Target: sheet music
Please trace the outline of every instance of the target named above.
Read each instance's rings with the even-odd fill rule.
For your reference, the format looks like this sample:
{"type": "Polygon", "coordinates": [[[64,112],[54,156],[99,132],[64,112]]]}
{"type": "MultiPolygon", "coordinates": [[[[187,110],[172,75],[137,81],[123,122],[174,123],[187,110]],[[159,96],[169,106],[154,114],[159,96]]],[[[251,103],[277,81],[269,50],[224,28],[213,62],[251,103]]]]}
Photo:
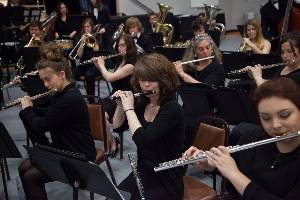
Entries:
{"type": "Polygon", "coordinates": [[[213,5],[219,5],[219,0],[191,0],[191,8],[195,8],[204,7],[204,4],[213,5]]]}

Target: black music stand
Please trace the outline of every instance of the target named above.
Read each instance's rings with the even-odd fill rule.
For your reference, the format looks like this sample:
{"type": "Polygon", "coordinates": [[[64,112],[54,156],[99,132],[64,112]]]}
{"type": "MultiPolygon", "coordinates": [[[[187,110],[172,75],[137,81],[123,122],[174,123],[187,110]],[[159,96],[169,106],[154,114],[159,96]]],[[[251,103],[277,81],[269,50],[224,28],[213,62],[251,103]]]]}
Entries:
{"type": "Polygon", "coordinates": [[[39,48],[35,47],[26,47],[21,49],[21,54],[23,57],[23,61],[25,66],[24,68],[24,72],[36,71],[36,65],[40,58],[39,53],[39,48]]]}
{"type": "Polygon", "coordinates": [[[4,188],[5,198],[7,200],[8,200],[8,195],[6,179],[5,175],[6,175],[8,180],[10,179],[9,174],[6,158],[22,158],[22,157],[19,151],[14,142],[10,136],[7,130],[2,122],[0,122],[0,162],[2,178],[4,188]]]}
{"type": "Polygon", "coordinates": [[[223,87],[211,88],[209,92],[209,97],[210,101],[214,106],[217,111],[217,116],[225,120],[228,124],[233,125],[243,122],[258,123],[258,116],[254,106],[254,102],[246,92],[242,90],[223,87]]]}
{"type": "Polygon", "coordinates": [[[208,116],[212,115],[213,110],[209,102],[208,95],[208,91],[210,87],[204,84],[200,83],[196,83],[194,84],[182,84],[179,89],[178,92],[183,102],[184,115],[186,127],[185,129],[185,133],[186,139],[185,146],[187,149],[189,144],[190,145],[189,141],[192,141],[192,139],[195,135],[200,118],[204,116],[208,116]]]}
{"type": "Polygon", "coordinates": [[[171,62],[175,62],[176,61],[182,60],[183,55],[186,49],[187,48],[172,48],[164,47],[160,46],[155,48],[156,52],[161,54],[168,58],[171,62]]]}
{"type": "Polygon", "coordinates": [[[81,154],[71,152],[67,152],[47,146],[36,144],[35,147],[24,146],[27,150],[33,163],[35,164],[38,169],[46,173],[50,177],[54,180],[71,185],[73,188],[73,199],[76,200],[78,199],[78,190],[83,189],[116,200],[123,200],[125,199],[117,188],[113,183],[102,170],[99,166],[94,163],[87,161],[87,158],[81,154]]]}

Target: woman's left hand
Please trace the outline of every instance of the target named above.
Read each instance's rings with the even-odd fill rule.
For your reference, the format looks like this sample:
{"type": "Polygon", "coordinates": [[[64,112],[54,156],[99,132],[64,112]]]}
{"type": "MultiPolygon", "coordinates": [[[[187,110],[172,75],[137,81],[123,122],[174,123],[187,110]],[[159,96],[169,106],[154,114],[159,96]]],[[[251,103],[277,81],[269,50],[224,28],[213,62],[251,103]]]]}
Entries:
{"type": "Polygon", "coordinates": [[[124,111],[132,109],[134,109],[134,97],[132,92],[130,91],[123,91],[120,95],[124,111]]]}
{"type": "Polygon", "coordinates": [[[219,148],[213,148],[209,151],[206,151],[207,159],[212,162],[214,163],[214,164],[218,169],[222,175],[228,179],[232,178],[234,176],[240,172],[236,164],[236,163],[229,153],[229,151],[226,147],[222,146],[217,147],[219,148]]]}
{"type": "Polygon", "coordinates": [[[98,68],[103,67],[101,66],[105,66],[105,64],[104,57],[100,56],[98,57],[96,57],[92,58],[94,65],[98,68]]]}

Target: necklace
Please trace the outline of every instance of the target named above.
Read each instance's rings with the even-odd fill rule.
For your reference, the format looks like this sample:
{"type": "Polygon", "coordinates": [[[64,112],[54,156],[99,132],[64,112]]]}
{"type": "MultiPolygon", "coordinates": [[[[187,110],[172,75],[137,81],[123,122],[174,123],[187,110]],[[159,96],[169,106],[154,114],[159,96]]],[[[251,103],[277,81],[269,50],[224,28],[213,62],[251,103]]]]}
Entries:
{"type": "Polygon", "coordinates": [[[278,153],[275,159],[270,167],[272,169],[273,169],[277,166],[276,165],[281,157],[282,154],[280,153],[278,153]]]}

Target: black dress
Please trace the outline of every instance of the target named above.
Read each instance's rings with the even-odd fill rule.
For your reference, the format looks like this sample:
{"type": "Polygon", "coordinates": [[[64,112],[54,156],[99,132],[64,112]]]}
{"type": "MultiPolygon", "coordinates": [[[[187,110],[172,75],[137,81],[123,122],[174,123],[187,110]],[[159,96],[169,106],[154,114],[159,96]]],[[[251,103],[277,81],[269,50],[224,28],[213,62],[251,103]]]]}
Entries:
{"type": "Polygon", "coordinates": [[[191,67],[189,67],[186,73],[192,77],[196,80],[203,83],[210,85],[219,86],[224,86],[224,69],[223,65],[216,62],[217,61],[212,61],[208,66],[203,69],[204,70],[198,71],[196,70],[191,67]]]}
{"type": "MultiPolygon", "coordinates": [[[[277,148],[275,143],[272,143],[232,154],[236,161],[237,165],[241,172],[251,179],[251,181],[246,187],[243,195],[242,196],[237,193],[231,184],[226,185],[231,195],[231,199],[239,199],[248,200],[252,199],[259,200],[278,200],[282,199],[289,200],[299,199],[300,191],[300,146],[291,152],[287,153],[280,153],[277,148]]],[[[266,132],[261,131],[255,133],[244,135],[240,138],[239,144],[247,144],[251,142],[258,141],[269,138],[266,132]]]]}
{"type": "MultiPolygon", "coordinates": [[[[111,83],[113,89],[112,90],[112,94],[119,90],[124,91],[132,91],[132,88],[130,82],[132,75],[129,75],[125,77],[116,81],[112,82],[111,83]]],[[[111,98],[106,98],[102,100],[102,105],[104,110],[108,115],[111,122],[117,106],[115,101],[110,99],[111,98]]],[[[132,63],[126,62],[122,67],[128,64],[133,64],[134,66],[134,63],[132,63]]],[[[119,68],[117,68],[113,71],[115,71],[119,68]]]]}
{"type": "MultiPolygon", "coordinates": [[[[132,138],[137,146],[138,164],[138,171],[142,180],[144,191],[144,195],[146,199],[151,200],[164,199],[181,200],[183,193],[183,179],[182,181],[183,173],[182,168],[176,168],[155,173],[153,168],[159,165],[160,163],[181,157],[181,153],[183,152],[184,134],[184,120],[183,111],[179,104],[175,101],[171,100],[160,107],[160,108],[153,122],[147,122],[144,117],[145,107],[146,109],[146,103],[141,103],[137,105],[135,110],[142,126],[136,130],[132,138]]],[[[140,199],[139,193],[132,173],[119,185],[119,189],[130,192],[132,196],[131,199],[140,199]]]]}

